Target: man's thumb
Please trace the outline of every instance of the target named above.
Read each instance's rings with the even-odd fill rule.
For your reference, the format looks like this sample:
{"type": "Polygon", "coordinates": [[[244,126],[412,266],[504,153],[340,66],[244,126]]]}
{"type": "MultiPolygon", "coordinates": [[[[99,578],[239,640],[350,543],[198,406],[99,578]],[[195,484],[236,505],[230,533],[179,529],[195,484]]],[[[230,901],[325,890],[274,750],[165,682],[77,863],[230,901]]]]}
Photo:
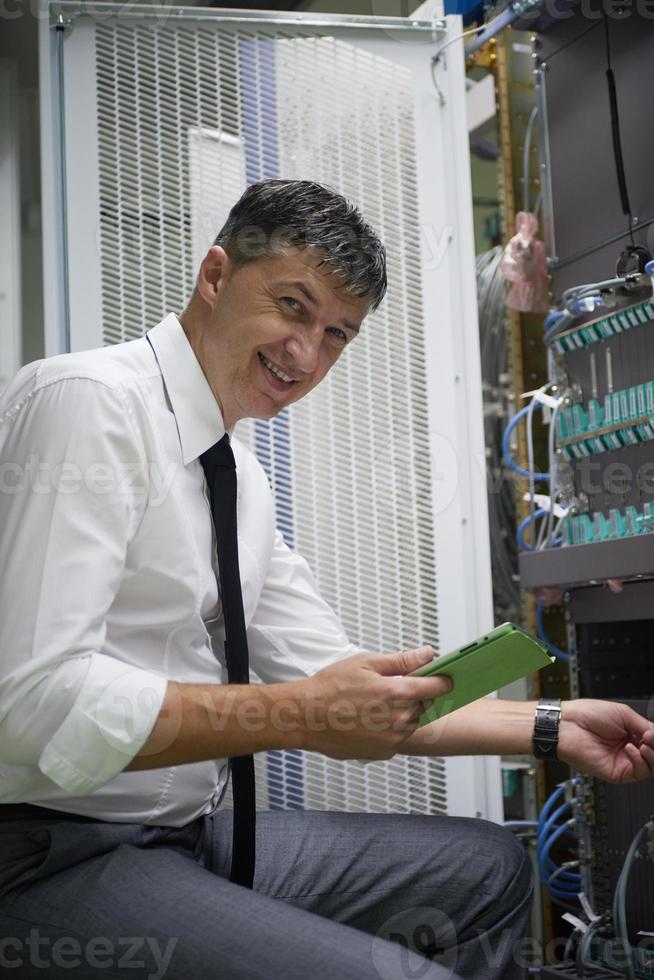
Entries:
{"type": "Polygon", "coordinates": [[[434,649],[427,644],[421,647],[390,654],[385,654],[376,659],[374,666],[379,673],[385,675],[401,675],[409,673],[429,663],[434,658],[434,649]]]}

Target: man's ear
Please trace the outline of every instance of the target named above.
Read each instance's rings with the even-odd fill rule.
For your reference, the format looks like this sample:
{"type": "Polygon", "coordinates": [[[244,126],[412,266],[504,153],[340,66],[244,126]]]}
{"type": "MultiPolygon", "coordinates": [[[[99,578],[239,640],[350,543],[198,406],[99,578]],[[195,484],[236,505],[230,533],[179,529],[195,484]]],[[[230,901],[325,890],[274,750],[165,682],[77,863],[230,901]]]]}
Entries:
{"type": "Polygon", "coordinates": [[[196,291],[209,306],[213,309],[228,279],[232,269],[232,262],[224,248],[218,245],[211,246],[201,264],[197,280],[196,291]]]}

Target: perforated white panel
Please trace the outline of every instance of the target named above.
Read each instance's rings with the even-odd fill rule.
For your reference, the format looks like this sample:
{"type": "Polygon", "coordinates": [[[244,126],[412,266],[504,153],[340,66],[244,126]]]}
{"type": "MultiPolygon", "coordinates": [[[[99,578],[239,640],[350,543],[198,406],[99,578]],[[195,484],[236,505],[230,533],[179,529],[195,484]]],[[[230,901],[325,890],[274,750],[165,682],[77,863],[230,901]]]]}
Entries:
{"type": "MultiPolygon", "coordinates": [[[[223,22],[206,18],[199,24],[188,13],[153,23],[132,17],[77,21],[67,42],[67,99],[86,125],[69,131],[68,178],[83,173],[84,154],[97,161],[98,184],[80,182],[89,213],[71,212],[71,249],[79,252],[70,272],[73,346],[120,342],[140,335],[169,310],[181,311],[193,286],[198,260],[212,241],[228,209],[248,183],[263,177],[303,177],[326,182],[351,197],[384,238],[388,252],[389,294],[322,386],[271,423],[240,423],[239,434],[256,451],[271,479],[280,527],[289,543],[308,558],[325,596],[337,610],[352,640],[371,650],[393,651],[423,641],[452,644],[473,635],[486,599],[462,600],[466,586],[483,580],[471,543],[464,544],[462,510],[468,499],[451,488],[442,446],[456,459],[458,440],[481,431],[481,421],[457,416],[446,400],[464,352],[454,334],[462,277],[445,250],[451,200],[433,187],[452,162],[452,108],[439,108],[428,71],[434,35],[396,38],[383,32],[223,22]],[[98,248],[98,270],[82,277],[92,236],[98,248]],[[443,344],[426,331],[425,294],[431,296],[430,329],[444,329],[443,344]],[[423,253],[434,239],[444,243],[437,260],[423,253]],[[96,107],[76,95],[85,85],[96,93],[96,107]],[[439,580],[450,599],[439,611],[439,580]],[[447,582],[435,572],[437,559],[447,571],[447,582]],[[442,404],[453,417],[442,418],[442,404]]],[[[342,763],[309,754],[272,752],[257,759],[260,806],[468,813],[498,811],[493,791],[485,793],[486,768],[472,760],[398,758],[383,764],[342,763]]],[[[475,353],[475,322],[465,344],[475,353]]]]}
{"type": "MultiPolygon", "coordinates": [[[[279,458],[281,466],[269,466],[278,504],[285,508],[286,535],[311,564],[324,595],[337,610],[352,640],[371,650],[395,650],[413,646],[420,638],[438,644],[429,439],[425,398],[426,378],[413,109],[412,72],[335,38],[282,38],[275,43],[276,131],[270,134],[269,147],[276,139],[279,176],[314,179],[337,188],[355,201],[388,244],[389,296],[321,387],[289,410],[289,429],[281,432],[290,449],[291,468],[283,466],[288,452],[273,435],[272,459],[279,458]],[[414,283],[410,303],[400,283],[414,283]]],[[[311,756],[306,759],[304,786],[307,806],[447,812],[446,787],[440,762],[406,758],[364,767],[311,756]]],[[[248,441],[257,450],[256,426],[250,423],[248,441]]]]}
{"type": "Polygon", "coordinates": [[[426,640],[438,645],[433,525],[432,480],[426,397],[426,368],[422,290],[421,234],[416,178],[413,73],[351,44],[329,37],[280,42],[277,99],[280,139],[280,168],[285,177],[309,176],[338,188],[357,203],[387,243],[389,290],[384,306],[368,320],[360,337],[338,364],[328,382],[291,410],[296,546],[311,559],[326,596],[339,608],[353,639],[371,649],[395,650],[426,640]]]}

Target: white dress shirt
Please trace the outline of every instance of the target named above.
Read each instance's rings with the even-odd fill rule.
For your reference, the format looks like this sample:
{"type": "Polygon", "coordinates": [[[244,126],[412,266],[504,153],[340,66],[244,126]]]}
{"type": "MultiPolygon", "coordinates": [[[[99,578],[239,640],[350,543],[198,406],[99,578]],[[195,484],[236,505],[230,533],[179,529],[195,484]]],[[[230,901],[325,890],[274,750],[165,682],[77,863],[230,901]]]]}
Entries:
{"type": "MultiPolygon", "coordinates": [[[[0,803],[29,802],[102,819],[179,826],[214,807],[222,794],[228,769],[224,759],[154,770],[122,772],[149,737],[164,699],[167,680],[200,684],[224,683],[224,634],[216,575],[215,543],[207,490],[199,456],[225,434],[219,407],[175,314],[170,314],[145,338],[101,349],[52,357],[23,367],[0,400],[0,803]]],[[[251,452],[234,440],[238,482],[238,535],[243,598],[252,670],[265,682],[299,679],[356,650],[329,606],[320,597],[307,563],[287,548],[275,526],[273,501],[265,473],[251,452]]]]}

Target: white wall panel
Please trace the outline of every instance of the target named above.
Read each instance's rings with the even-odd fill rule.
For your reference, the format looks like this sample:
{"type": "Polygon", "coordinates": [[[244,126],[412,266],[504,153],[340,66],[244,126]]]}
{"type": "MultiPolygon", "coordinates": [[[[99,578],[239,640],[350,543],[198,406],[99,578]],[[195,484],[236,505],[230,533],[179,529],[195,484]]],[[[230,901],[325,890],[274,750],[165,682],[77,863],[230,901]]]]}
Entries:
{"type": "Polygon", "coordinates": [[[21,365],[21,243],[19,167],[18,80],[17,64],[14,60],[0,59],[0,213],[2,217],[0,224],[0,310],[0,392],[4,388],[21,365]]]}

